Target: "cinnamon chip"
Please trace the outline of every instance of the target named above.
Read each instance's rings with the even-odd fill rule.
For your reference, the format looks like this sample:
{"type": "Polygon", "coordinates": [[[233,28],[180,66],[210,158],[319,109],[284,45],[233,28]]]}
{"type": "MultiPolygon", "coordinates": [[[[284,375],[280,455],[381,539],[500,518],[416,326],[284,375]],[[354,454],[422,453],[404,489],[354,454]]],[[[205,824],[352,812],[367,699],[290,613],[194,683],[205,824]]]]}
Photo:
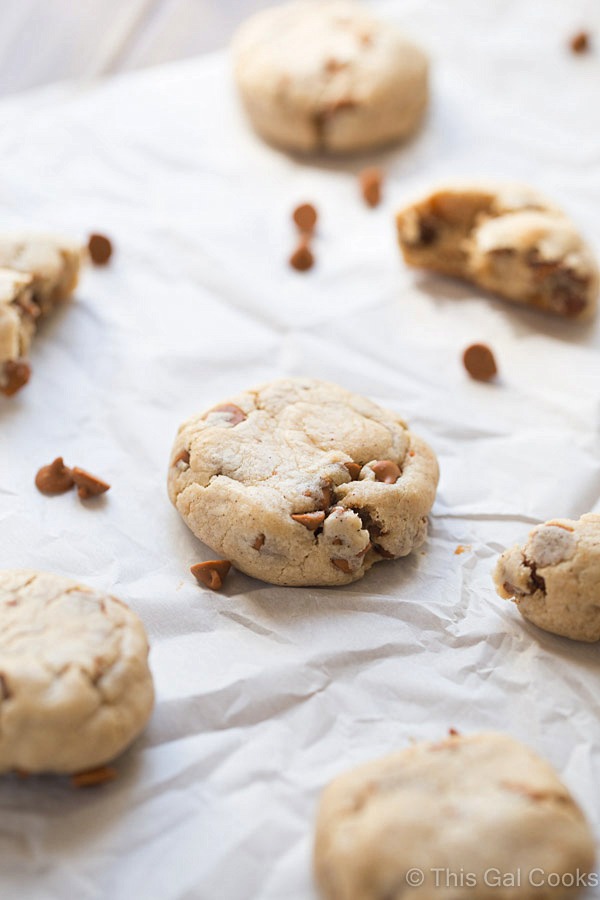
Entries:
{"type": "Polygon", "coordinates": [[[188,465],[190,461],[190,452],[186,449],[182,449],[173,460],[172,466],[176,466],[180,462],[185,463],[183,464],[188,465]]]}
{"type": "Polygon", "coordinates": [[[389,484],[395,484],[401,474],[401,471],[398,465],[394,462],[390,460],[379,460],[372,464],[371,467],[375,475],[377,481],[389,484]]]}
{"type": "Polygon", "coordinates": [[[191,567],[190,571],[199,583],[215,591],[219,590],[223,587],[223,582],[231,567],[231,562],[227,560],[213,560],[196,564],[191,567]]]}
{"type": "Polygon", "coordinates": [[[92,770],[71,775],[71,783],[74,788],[83,788],[101,785],[113,780],[117,778],[117,770],[113,767],[107,766],[103,766],[92,770]]]}
{"type": "Polygon", "coordinates": [[[344,463],[345,468],[347,469],[351,479],[353,480],[357,480],[360,473],[362,467],[358,464],[354,462],[344,463]]]}
{"type": "Polygon", "coordinates": [[[40,468],[35,477],[35,485],[40,492],[47,495],[56,495],[64,493],[72,488],[75,483],[73,475],[70,469],[65,465],[62,457],[58,457],[50,464],[40,468]]]}
{"type": "Polygon", "coordinates": [[[359,174],[359,182],[363,198],[368,206],[373,207],[378,206],[381,201],[381,191],[383,179],[383,174],[380,168],[374,167],[363,169],[359,174]]]}
{"type": "Polygon", "coordinates": [[[88,250],[93,263],[96,265],[106,265],[110,259],[113,251],[112,244],[109,238],[101,234],[95,233],[90,235],[88,243],[88,250]]]}
{"type": "Polygon", "coordinates": [[[305,527],[310,531],[314,531],[323,524],[325,517],[325,511],[316,511],[302,514],[291,514],[292,519],[305,527]]]}
{"type": "Polygon", "coordinates": [[[332,564],[345,573],[350,574],[352,570],[348,561],[348,560],[340,558],[332,558],[331,560],[332,564]]]}
{"type": "Polygon", "coordinates": [[[257,537],[252,545],[255,550],[259,551],[264,546],[265,540],[265,535],[262,533],[257,536],[257,537]]]}
{"type": "Polygon", "coordinates": [[[222,412],[228,415],[230,424],[234,426],[245,420],[247,417],[245,412],[241,408],[234,404],[222,404],[211,409],[210,412],[222,412]]]}
{"type": "Polygon", "coordinates": [[[292,267],[298,271],[303,272],[311,269],[314,264],[314,257],[306,238],[302,238],[290,258],[289,262],[292,267]]]}
{"type": "Polygon", "coordinates": [[[573,53],[580,54],[587,52],[590,48],[590,37],[588,32],[582,30],[573,36],[570,41],[570,48],[573,53]]]}
{"type": "Polygon", "coordinates": [[[75,467],[70,470],[74,482],[78,489],[78,494],[81,499],[87,499],[92,496],[96,496],[102,494],[110,489],[110,485],[97,477],[78,467],[75,467]]]}
{"type": "Polygon", "coordinates": [[[31,368],[28,363],[23,360],[9,360],[4,363],[0,380],[0,392],[7,396],[12,396],[29,381],[31,374],[31,368]]]}
{"type": "Polygon", "coordinates": [[[293,213],[293,219],[301,233],[311,234],[316,226],[318,215],[314,206],[309,203],[298,205],[293,213]]]}
{"type": "Polygon", "coordinates": [[[472,344],[464,351],[463,358],[464,367],[472,378],[479,381],[488,381],[495,377],[497,373],[497,365],[493,354],[490,348],[484,344],[472,344]]]}

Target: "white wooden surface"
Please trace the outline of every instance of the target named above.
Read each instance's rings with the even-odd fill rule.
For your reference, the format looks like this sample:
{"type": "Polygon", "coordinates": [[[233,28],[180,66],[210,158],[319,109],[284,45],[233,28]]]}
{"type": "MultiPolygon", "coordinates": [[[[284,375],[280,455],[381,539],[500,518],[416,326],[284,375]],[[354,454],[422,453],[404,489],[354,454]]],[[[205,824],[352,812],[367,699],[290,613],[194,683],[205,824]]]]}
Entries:
{"type": "Polygon", "coordinates": [[[212,50],[226,43],[235,25],[255,9],[271,4],[277,0],[0,0],[0,96],[65,79],[86,78],[157,64],[212,50]]]}

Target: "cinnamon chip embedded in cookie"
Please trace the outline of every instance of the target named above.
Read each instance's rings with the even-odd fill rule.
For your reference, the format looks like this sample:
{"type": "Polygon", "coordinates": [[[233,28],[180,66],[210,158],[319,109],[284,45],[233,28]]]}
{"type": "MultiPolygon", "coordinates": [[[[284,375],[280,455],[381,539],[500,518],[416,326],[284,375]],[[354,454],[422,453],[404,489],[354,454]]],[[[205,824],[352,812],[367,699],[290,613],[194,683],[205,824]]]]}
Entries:
{"type": "Polygon", "coordinates": [[[502,554],[495,569],[494,578],[498,594],[505,599],[513,599],[524,617],[544,630],[576,640],[588,642],[600,641],[600,514],[585,514],[577,521],[566,519],[552,520],[533,529],[523,547],[517,545],[502,554]]]}
{"type": "Polygon", "coordinates": [[[506,735],[490,732],[461,736],[453,730],[443,741],[418,743],[402,751],[361,765],[336,778],[323,792],[318,810],[314,851],[315,876],[322,900],[389,900],[412,896],[432,900],[515,898],[531,900],[538,896],[563,898],[573,893],[579,873],[594,873],[595,839],[584,815],[552,766],[523,744],[506,735]],[[552,879],[539,884],[551,872],[552,879]]]}
{"type": "Polygon", "coordinates": [[[302,585],[336,585],[358,580],[376,561],[406,555],[424,541],[439,474],[435,456],[427,445],[409,430],[401,417],[333,384],[310,379],[293,378],[277,380],[241,394],[224,405],[241,409],[245,419],[232,428],[227,419],[201,413],[181,425],[170,459],[168,493],[186,523],[201,540],[243,572],[275,584],[302,585]],[[181,452],[190,448],[188,466],[179,462],[181,452]]]}
{"type": "Polygon", "coordinates": [[[105,765],[121,753],[143,729],[151,714],[154,698],[152,678],[148,666],[148,644],[143,626],[135,614],[117,599],[62,576],[25,570],[0,570],[0,667],[3,689],[0,695],[0,772],[18,770],[28,773],[50,772],[71,774],[86,773],[105,765]]]}
{"type": "Polygon", "coordinates": [[[234,40],[233,51],[236,82],[244,107],[256,131],[267,141],[291,151],[339,153],[356,152],[403,139],[415,130],[421,121],[428,102],[428,63],[425,54],[390,23],[375,18],[369,10],[348,0],[309,3],[296,0],[258,12],[239,28],[234,40]]]}
{"type": "Polygon", "coordinates": [[[463,278],[508,300],[570,319],[584,320],[592,317],[596,311],[599,283],[598,266],[590,249],[567,216],[536,192],[527,187],[507,184],[473,184],[440,187],[401,210],[397,216],[398,237],[404,258],[408,264],[463,278]]]}

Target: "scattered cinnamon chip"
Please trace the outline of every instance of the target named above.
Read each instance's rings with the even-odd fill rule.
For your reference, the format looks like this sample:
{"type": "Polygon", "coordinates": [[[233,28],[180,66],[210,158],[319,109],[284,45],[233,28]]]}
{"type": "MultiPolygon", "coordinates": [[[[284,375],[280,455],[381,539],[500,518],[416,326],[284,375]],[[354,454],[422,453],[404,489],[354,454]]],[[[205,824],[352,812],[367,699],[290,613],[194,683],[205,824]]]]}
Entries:
{"type": "Polygon", "coordinates": [[[112,244],[109,238],[101,234],[95,233],[90,235],[88,243],[88,250],[93,263],[96,265],[106,265],[110,259],[113,251],[112,244]]]}
{"type": "Polygon", "coordinates": [[[289,262],[292,267],[298,271],[303,272],[311,269],[314,264],[314,257],[306,238],[302,238],[290,258],[289,262]]]}
{"type": "Polygon", "coordinates": [[[193,565],[190,569],[191,572],[199,583],[215,591],[222,588],[224,580],[228,573],[231,567],[231,562],[227,560],[212,560],[193,565]]]}
{"type": "Polygon", "coordinates": [[[109,782],[117,778],[117,772],[115,768],[110,766],[103,766],[92,770],[71,775],[71,783],[74,788],[82,788],[96,786],[109,782]]]}
{"type": "Polygon", "coordinates": [[[302,514],[291,514],[292,519],[305,527],[310,531],[314,531],[323,524],[325,517],[325,511],[316,511],[302,514]]]}
{"type": "Polygon", "coordinates": [[[448,732],[449,736],[453,737],[460,736],[460,732],[455,728],[454,727],[450,727],[448,732]]]}
{"type": "Polygon", "coordinates": [[[570,40],[570,48],[573,53],[580,54],[587,52],[590,48],[590,37],[588,32],[582,30],[574,35],[570,40]]]}
{"type": "Polygon", "coordinates": [[[303,233],[311,234],[316,226],[318,215],[314,206],[309,203],[298,205],[293,213],[293,219],[299,230],[303,233]]]}
{"type": "Polygon", "coordinates": [[[252,546],[255,550],[259,551],[264,546],[265,540],[265,535],[262,533],[257,536],[252,546]]]}
{"type": "Polygon", "coordinates": [[[50,464],[40,468],[35,477],[35,485],[40,492],[47,495],[56,495],[64,493],[72,488],[75,483],[73,475],[70,469],[65,465],[62,457],[58,457],[50,464]]]}
{"type": "Polygon", "coordinates": [[[31,374],[31,368],[29,364],[23,360],[9,360],[4,363],[0,380],[0,392],[7,396],[12,396],[19,390],[29,381],[31,374]]]}
{"type": "Polygon", "coordinates": [[[394,462],[390,460],[378,460],[370,466],[375,474],[376,480],[388,484],[395,484],[401,474],[401,471],[398,465],[394,462]]]}
{"type": "Polygon", "coordinates": [[[368,206],[373,207],[378,206],[381,201],[381,193],[383,178],[383,174],[380,168],[374,167],[363,169],[359,174],[359,182],[363,198],[368,206]]]}
{"type": "Polygon", "coordinates": [[[490,348],[484,344],[472,344],[464,351],[463,358],[463,364],[468,373],[474,380],[483,381],[488,381],[495,377],[497,373],[497,365],[493,354],[490,348]]]}
{"type": "Polygon", "coordinates": [[[74,482],[78,490],[78,494],[81,499],[87,499],[92,496],[96,496],[102,494],[110,489],[110,485],[99,478],[84,470],[77,466],[70,470],[74,482]]]}

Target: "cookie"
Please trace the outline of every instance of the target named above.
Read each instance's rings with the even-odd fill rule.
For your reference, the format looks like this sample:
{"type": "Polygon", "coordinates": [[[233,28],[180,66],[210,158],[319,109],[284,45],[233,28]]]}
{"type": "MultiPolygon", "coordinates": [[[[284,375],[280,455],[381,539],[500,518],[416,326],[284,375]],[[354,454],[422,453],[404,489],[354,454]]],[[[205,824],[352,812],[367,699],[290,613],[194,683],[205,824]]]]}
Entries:
{"type": "Polygon", "coordinates": [[[153,684],[147,661],[148,645],[143,626],[135,614],[120,601],[62,576],[25,570],[0,570],[0,772],[18,770],[30,773],[73,773],[98,767],[113,759],[131,743],[148,721],[153,705],[153,684]]]}
{"type": "Polygon", "coordinates": [[[233,44],[235,78],[244,107],[256,131],[269,142],[291,151],[341,153],[361,151],[403,139],[414,131],[421,121],[428,102],[428,63],[425,54],[392,25],[378,20],[366,9],[349,0],[298,0],[258,12],[240,27],[233,44]]]}
{"type": "Polygon", "coordinates": [[[586,514],[576,521],[568,519],[557,519],[538,526],[530,532],[528,540],[522,547],[517,545],[502,554],[495,569],[494,578],[498,594],[505,599],[513,599],[524,617],[542,629],[564,637],[592,643],[600,640],[600,514],[586,514]]]}
{"type": "Polygon", "coordinates": [[[397,213],[397,228],[400,247],[406,263],[465,279],[508,300],[571,319],[590,319],[596,311],[599,283],[598,267],[591,251],[566,215],[528,187],[513,185],[466,184],[438,188],[397,213]]]}
{"type": "Polygon", "coordinates": [[[11,396],[29,380],[30,368],[26,358],[39,320],[50,313],[56,304],[65,300],[76,287],[81,261],[81,249],[77,244],[50,236],[24,235],[0,235],[0,392],[11,396]]]}
{"type": "Polygon", "coordinates": [[[31,288],[32,282],[31,276],[0,267],[0,392],[8,396],[15,393],[29,380],[30,370],[25,358],[28,352],[35,329],[35,323],[38,311],[33,301],[31,288]]]}
{"type": "Polygon", "coordinates": [[[368,763],[335,779],[324,791],[318,813],[314,856],[316,878],[322,897],[328,900],[394,900],[406,896],[434,900],[455,900],[461,898],[565,897],[574,893],[577,871],[591,874],[595,855],[594,838],[583,814],[550,765],[518,741],[499,733],[485,733],[451,737],[439,743],[418,743],[398,753],[368,763]],[[500,876],[507,878],[504,884],[496,879],[500,876]],[[512,873],[514,885],[507,883],[512,873]]]}
{"type": "Polygon", "coordinates": [[[180,427],[171,456],[168,481],[170,498],[193,533],[242,572],[271,583],[286,585],[338,585],[358,580],[375,562],[406,555],[423,543],[427,530],[427,517],[434,500],[438,477],[437,460],[425,442],[412,433],[400,417],[336,385],[307,378],[284,378],[243,393],[188,420],[180,427]]]}

